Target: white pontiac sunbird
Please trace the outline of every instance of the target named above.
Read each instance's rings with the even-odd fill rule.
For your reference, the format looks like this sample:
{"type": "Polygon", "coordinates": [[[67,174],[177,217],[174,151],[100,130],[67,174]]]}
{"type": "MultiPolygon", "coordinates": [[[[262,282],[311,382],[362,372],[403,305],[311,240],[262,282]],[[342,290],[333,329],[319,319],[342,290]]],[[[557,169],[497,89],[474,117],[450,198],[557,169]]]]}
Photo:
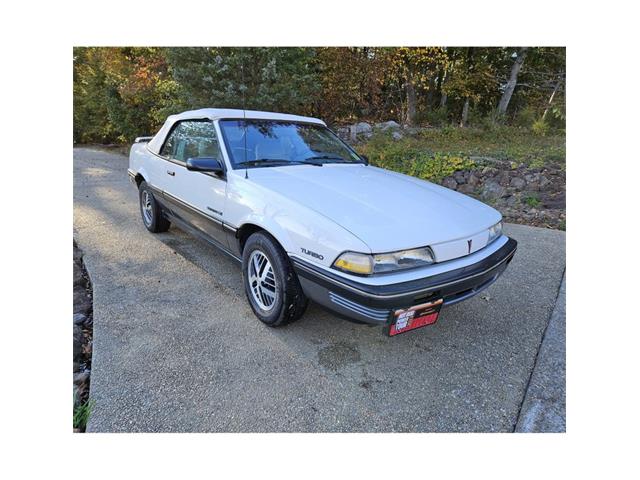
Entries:
{"type": "Polygon", "coordinates": [[[518,243],[502,233],[501,213],[477,200],[429,182],[372,166],[339,138],[319,119],[279,113],[223,109],[201,109],[170,116],[155,137],[138,137],[130,152],[129,177],[139,190],[141,216],[146,228],[153,233],[166,231],[172,223],[203,238],[241,263],[246,296],[256,316],[268,326],[281,326],[301,317],[310,299],[344,317],[364,323],[384,325],[390,336],[436,322],[440,308],[469,298],[496,281],[513,257],[518,243]]]}

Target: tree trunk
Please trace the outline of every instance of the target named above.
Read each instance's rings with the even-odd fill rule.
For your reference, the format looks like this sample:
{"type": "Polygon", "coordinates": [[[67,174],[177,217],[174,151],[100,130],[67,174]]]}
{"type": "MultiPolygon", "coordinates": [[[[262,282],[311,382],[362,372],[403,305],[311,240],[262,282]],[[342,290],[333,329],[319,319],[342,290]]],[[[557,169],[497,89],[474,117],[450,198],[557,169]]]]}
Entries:
{"type": "Polygon", "coordinates": [[[447,71],[444,71],[442,77],[440,81],[439,89],[440,95],[439,108],[443,108],[446,106],[447,100],[447,93],[442,90],[445,82],[447,78],[447,71]]]}
{"type": "Polygon", "coordinates": [[[460,123],[460,127],[465,127],[468,119],[469,105],[470,102],[469,97],[466,97],[464,102],[460,123]]]}
{"type": "Polygon", "coordinates": [[[561,75],[560,75],[554,87],[554,89],[549,99],[546,107],[544,111],[542,116],[542,120],[545,120],[547,114],[551,106],[555,96],[559,89],[561,85],[563,80],[563,76],[561,75]]]}
{"type": "Polygon", "coordinates": [[[527,53],[528,47],[523,47],[519,49],[517,56],[511,69],[510,76],[501,99],[500,99],[497,111],[498,115],[502,116],[506,114],[507,109],[516,85],[518,76],[523,64],[527,53]]]}
{"type": "Polygon", "coordinates": [[[415,86],[410,78],[405,85],[406,93],[407,106],[406,121],[407,126],[415,126],[416,116],[416,97],[415,86]]]}

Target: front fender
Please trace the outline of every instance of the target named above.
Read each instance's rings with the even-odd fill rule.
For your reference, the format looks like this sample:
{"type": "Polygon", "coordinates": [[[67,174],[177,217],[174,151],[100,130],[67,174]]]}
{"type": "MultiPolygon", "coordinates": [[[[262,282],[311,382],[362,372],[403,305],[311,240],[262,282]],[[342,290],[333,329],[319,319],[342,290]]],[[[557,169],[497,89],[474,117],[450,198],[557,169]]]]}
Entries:
{"type": "Polygon", "coordinates": [[[371,253],[370,247],[346,229],[315,211],[290,200],[278,193],[264,188],[250,181],[233,179],[228,186],[228,219],[239,228],[248,224],[254,224],[270,233],[290,256],[296,256],[310,262],[327,267],[331,266],[338,255],[346,251],[371,253]]]}

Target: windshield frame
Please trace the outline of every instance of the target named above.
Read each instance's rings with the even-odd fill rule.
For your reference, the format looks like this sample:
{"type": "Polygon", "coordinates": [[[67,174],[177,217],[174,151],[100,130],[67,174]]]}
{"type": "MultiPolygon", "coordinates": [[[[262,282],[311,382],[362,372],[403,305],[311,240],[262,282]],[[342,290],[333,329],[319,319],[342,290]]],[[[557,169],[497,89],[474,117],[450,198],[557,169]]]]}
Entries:
{"type": "MultiPolygon", "coordinates": [[[[306,125],[325,130],[332,136],[351,153],[357,157],[360,161],[336,162],[325,162],[328,163],[346,165],[368,165],[368,162],[349,145],[343,140],[331,129],[323,123],[312,122],[299,120],[266,119],[249,117],[245,118],[241,117],[234,117],[232,118],[221,118],[217,119],[218,127],[222,139],[224,143],[225,151],[228,160],[229,166],[232,170],[244,170],[248,168],[261,168],[261,165],[244,165],[234,162],[226,133],[221,122],[227,121],[252,122],[250,121],[261,122],[288,123],[306,125]]],[[[284,163],[277,167],[299,166],[303,164],[299,162],[291,161],[290,164],[284,163]]]]}

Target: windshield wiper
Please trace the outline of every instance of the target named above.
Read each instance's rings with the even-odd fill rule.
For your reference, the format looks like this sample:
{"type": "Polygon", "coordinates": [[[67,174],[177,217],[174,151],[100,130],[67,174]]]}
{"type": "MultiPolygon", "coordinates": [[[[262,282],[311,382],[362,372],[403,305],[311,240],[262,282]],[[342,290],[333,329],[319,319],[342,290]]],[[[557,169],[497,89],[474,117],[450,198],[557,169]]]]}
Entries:
{"type": "Polygon", "coordinates": [[[297,164],[318,166],[322,166],[322,163],[317,162],[303,161],[280,159],[257,159],[255,160],[251,160],[240,162],[239,161],[238,165],[247,166],[262,166],[266,167],[271,166],[282,166],[290,164],[297,164]]]}
{"type": "Polygon", "coordinates": [[[329,160],[333,162],[322,162],[325,163],[356,163],[358,162],[353,162],[349,160],[347,160],[341,157],[326,155],[321,155],[317,156],[313,156],[305,158],[306,161],[311,160],[329,160]]]}

